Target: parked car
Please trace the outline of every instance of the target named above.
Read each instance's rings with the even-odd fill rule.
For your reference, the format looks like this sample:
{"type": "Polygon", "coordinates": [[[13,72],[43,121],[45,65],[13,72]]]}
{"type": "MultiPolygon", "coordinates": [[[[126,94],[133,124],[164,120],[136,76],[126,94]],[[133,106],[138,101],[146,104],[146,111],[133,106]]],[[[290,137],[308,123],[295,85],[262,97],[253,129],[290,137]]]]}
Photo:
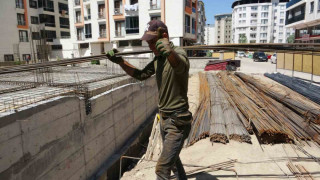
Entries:
{"type": "Polygon", "coordinates": [[[277,54],[273,54],[271,58],[271,63],[272,63],[276,64],[277,62],[277,54]]]}
{"type": "Polygon", "coordinates": [[[267,62],[268,60],[268,59],[265,53],[263,52],[255,52],[253,55],[253,61],[256,61],[254,62],[259,61],[263,61],[267,62]]]}
{"type": "Polygon", "coordinates": [[[241,57],[246,57],[244,52],[240,52],[239,54],[238,52],[238,57],[243,58],[241,57]]]}

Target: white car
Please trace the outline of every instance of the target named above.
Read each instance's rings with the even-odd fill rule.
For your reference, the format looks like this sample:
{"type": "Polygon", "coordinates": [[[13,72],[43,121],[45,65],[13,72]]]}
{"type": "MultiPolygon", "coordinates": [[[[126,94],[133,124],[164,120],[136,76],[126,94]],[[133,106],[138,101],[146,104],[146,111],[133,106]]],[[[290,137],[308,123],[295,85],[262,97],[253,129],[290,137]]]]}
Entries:
{"type": "Polygon", "coordinates": [[[243,58],[241,57],[246,57],[245,53],[243,52],[239,52],[238,55],[238,57],[243,58]]]}
{"type": "Polygon", "coordinates": [[[277,62],[277,54],[273,54],[270,59],[271,59],[271,63],[276,64],[277,62]]]}

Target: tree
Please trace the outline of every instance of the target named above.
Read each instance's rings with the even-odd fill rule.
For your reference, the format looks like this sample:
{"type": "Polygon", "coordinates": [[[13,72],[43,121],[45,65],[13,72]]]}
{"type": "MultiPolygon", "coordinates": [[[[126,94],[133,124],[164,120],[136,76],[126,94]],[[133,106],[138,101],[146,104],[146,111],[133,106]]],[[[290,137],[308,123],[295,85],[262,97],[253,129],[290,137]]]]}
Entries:
{"type": "Polygon", "coordinates": [[[240,34],[239,37],[239,43],[247,43],[247,39],[246,34],[240,34]]]}
{"type": "Polygon", "coordinates": [[[289,36],[288,35],[287,42],[290,43],[294,43],[295,39],[295,35],[293,34],[289,36]]]}

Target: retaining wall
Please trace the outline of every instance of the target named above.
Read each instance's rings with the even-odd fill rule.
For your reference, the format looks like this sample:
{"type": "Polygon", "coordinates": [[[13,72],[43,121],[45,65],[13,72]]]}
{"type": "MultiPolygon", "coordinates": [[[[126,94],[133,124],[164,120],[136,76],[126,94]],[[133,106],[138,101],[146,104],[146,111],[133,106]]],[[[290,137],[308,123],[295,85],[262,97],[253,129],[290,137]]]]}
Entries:
{"type": "Polygon", "coordinates": [[[60,97],[46,102],[42,102],[15,113],[0,118],[0,179],[21,179],[25,180],[32,179],[86,179],[92,177],[97,170],[104,162],[125,145],[126,140],[130,138],[156,109],[157,107],[157,90],[155,78],[153,77],[141,83],[136,83],[128,84],[100,94],[90,99],[91,107],[91,113],[86,115],[85,103],[83,99],[76,97],[60,97]]]}

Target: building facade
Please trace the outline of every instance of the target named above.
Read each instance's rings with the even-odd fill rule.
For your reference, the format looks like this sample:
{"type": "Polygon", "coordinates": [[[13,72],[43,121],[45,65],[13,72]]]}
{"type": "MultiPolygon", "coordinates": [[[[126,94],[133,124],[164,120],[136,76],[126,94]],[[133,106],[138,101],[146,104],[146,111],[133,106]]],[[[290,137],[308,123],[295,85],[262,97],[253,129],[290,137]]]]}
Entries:
{"type": "Polygon", "coordinates": [[[70,56],[70,54],[75,57],[101,54],[113,48],[117,48],[124,51],[148,49],[148,45],[140,40],[145,31],[147,24],[150,20],[157,19],[161,20],[168,26],[170,39],[175,45],[179,46],[190,45],[197,42],[197,35],[198,13],[197,8],[198,4],[197,0],[110,0],[69,0],[71,39],[72,44],[66,42],[64,49],[65,56],[70,56]]]}
{"type": "Polygon", "coordinates": [[[205,44],[205,32],[206,22],[205,9],[204,2],[200,0],[198,2],[198,19],[197,23],[198,21],[197,28],[197,43],[195,44],[201,45],[205,44]]]}
{"type": "Polygon", "coordinates": [[[213,24],[207,24],[205,27],[205,45],[214,45],[215,43],[215,25],[213,24]]]}
{"type": "Polygon", "coordinates": [[[232,14],[218,14],[220,15],[215,15],[215,27],[214,44],[227,44],[232,43],[232,14]]]}
{"type": "Polygon", "coordinates": [[[37,62],[39,59],[40,55],[44,54],[43,49],[39,40],[44,40],[46,44],[50,44],[47,47],[49,53],[53,49],[62,49],[61,45],[54,43],[55,39],[68,38],[70,37],[68,6],[68,0],[2,0],[0,3],[0,7],[1,15],[0,22],[2,26],[0,29],[1,44],[0,45],[0,61],[16,61],[33,60],[37,62]]]}
{"type": "Polygon", "coordinates": [[[311,0],[293,0],[289,2],[288,1],[286,8],[286,27],[295,29],[295,34],[294,38],[295,42],[300,43],[320,43],[320,3],[319,1],[311,0]]]}
{"type": "Polygon", "coordinates": [[[249,1],[243,0],[236,1],[232,4],[233,12],[232,14],[233,18],[233,31],[234,35],[233,37],[234,43],[286,43],[289,35],[293,33],[293,31],[285,27],[285,14],[286,4],[289,0],[263,0],[259,1],[255,0],[249,1]]]}

